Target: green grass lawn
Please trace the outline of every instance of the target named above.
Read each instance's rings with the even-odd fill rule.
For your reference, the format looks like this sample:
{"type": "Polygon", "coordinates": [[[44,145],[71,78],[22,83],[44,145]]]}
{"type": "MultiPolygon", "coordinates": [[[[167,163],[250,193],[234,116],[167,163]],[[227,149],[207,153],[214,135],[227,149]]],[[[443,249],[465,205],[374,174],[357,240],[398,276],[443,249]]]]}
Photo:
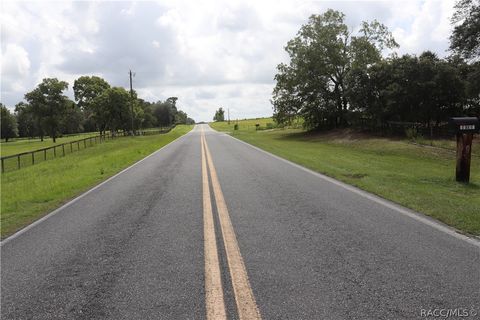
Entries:
{"type": "Polygon", "coordinates": [[[61,157],[19,170],[5,173],[1,175],[1,238],[5,237],[36,220],[52,210],[137,161],[148,155],[191,130],[193,126],[179,125],[170,132],[165,134],[147,136],[127,137],[106,142],[69,155],[65,157],[61,157]]]}
{"type": "MultiPolygon", "coordinates": [[[[230,132],[235,137],[284,158],[316,171],[335,178],[435,218],[464,232],[480,236],[480,161],[479,144],[473,146],[474,154],[471,165],[471,183],[467,185],[455,182],[455,150],[423,146],[404,140],[368,137],[364,135],[344,137],[340,134],[322,133],[307,133],[299,129],[279,129],[260,131],[244,128],[240,120],[238,131],[233,131],[233,125],[229,126],[225,123],[210,123],[213,129],[230,132]]],[[[455,144],[441,142],[441,146],[452,146],[455,144]]]]}

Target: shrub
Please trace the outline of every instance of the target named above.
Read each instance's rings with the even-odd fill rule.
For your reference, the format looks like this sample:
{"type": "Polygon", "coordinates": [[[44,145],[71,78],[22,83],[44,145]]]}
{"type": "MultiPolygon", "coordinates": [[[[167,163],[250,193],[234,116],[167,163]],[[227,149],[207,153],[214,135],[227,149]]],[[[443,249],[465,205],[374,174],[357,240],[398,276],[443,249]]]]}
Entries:
{"type": "Polygon", "coordinates": [[[409,128],[405,129],[405,134],[407,138],[413,141],[414,141],[419,137],[417,129],[414,127],[409,128]]]}

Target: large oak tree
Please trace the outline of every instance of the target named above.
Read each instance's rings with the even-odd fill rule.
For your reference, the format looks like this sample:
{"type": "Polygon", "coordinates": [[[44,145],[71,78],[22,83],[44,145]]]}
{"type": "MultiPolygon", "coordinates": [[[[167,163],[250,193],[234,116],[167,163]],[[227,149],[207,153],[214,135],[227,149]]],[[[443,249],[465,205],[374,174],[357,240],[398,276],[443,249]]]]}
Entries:
{"type": "Polygon", "coordinates": [[[345,15],[339,11],[329,10],[320,15],[312,15],[307,24],[303,25],[294,39],[290,40],[285,48],[290,57],[290,63],[278,65],[278,74],[274,77],[277,82],[273,92],[274,117],[279,124],[291,121],[294,116],[300,115],[304,118],[306,126],[311,128],[318,127],[324,124],[335,126],[345,125],[347,121],[346,116],[349,105],[347,93],[348,89],[348,79],[355,70],[368,68],[375,63],[381,60],[383,50],[387,48],[394,48],[398,46],[391,34],[385,26],[377,21],[369,22],[363,22],[357,33],[353,34],[345,23],[345,15]]]}

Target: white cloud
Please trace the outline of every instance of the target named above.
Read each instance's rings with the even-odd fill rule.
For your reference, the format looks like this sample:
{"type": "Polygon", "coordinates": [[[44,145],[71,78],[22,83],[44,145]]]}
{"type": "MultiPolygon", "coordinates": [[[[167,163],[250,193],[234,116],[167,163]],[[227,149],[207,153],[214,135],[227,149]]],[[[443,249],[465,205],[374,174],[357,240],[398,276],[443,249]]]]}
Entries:
{"type": "Polygon", "coordinates": [[[28,74],[30,67],[30,61],[28,57],[28,52],[22,47],[16,44],[7,44],[5,52],[2,55],[1,63],[2,69],[2,75],[12,77],[18,77],[23,78],[28,74]]]}
{"type": "Polygon", "coordinates": [[[363,20],[377,19],[390,27],[401,46],[399,52],[416,54],[429,49],[445,57],[450,31],[450,17],[453,11],[453,1],[416,0],[406,1],[252,1],[233,1],[207,0],[199,2],[166,0],[155,2],[92,2],[80,1],[48,2],[3,2],[0,16],[2,27],[2,103],[12,106],[23,98],[24,92],[31,90],[44,77],[57,77],[72,84],[78,76],[94,74],[103,77],[113,85],[128,87],[128,69],[136,71],[134,86],[144,99],[152,101],[178,95],[180,107],[197,120],[210,120],[216,107],[230,108],[232,117],[245,118],[271,115],[270,99],[277,64],[288,59],[283,48],[313,13],[321,13],[328,8],[338,9],[346,14],[348,24],[352,29],[363,20]]]}
{"type": "Polygon", "coordinates": [[[15,94],[18,92],[23,92],[26,88],[25,81],[30,75],[30,67],[31,65],[28,52],[21,46],[16,44],[7,44],[4,50],[2,47],[1,66],[1,76],[2,84],[1,88],[2,94],[2,100],[4,95],[7,97],[15,94]]]}

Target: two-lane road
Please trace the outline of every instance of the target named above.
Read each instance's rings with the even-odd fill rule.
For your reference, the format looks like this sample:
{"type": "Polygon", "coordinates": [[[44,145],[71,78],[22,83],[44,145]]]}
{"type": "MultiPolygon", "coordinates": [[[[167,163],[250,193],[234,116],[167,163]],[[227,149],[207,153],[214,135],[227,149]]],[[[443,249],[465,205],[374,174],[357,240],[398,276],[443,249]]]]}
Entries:
{"type": "Polygon", "coordinates": [[[224,134],[213,131],[206,125],[197,125],[193,131],[70,203],[28,229],[4,241],[1,248],[1,319],[260,319],[422,319],[422,312],[437,310],[444,312],[469,312],[467,320],[480,312],[480,245],[478,241],[461,236],[430,220],[377,198],[281,160],[224,134]]]}

